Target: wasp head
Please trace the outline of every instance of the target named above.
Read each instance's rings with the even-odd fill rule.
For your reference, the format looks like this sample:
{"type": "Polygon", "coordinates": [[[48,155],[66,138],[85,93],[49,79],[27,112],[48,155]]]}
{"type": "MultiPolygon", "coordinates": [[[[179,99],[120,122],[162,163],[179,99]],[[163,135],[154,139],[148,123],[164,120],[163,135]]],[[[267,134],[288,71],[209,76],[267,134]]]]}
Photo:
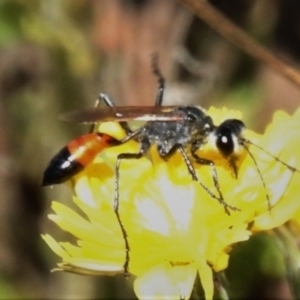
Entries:
{"type": "Polygon", "coordinates": [[[237,168],[236,163],[243,148],[240,142],[242,134],[245,128],[245,126],[243,122],[237,119],[228,119],[216,127],[214,134],[215,136],[215,140],[216,146],[221,155],[228,160],[230,165],[234,172],[236,178],[237,176],[237,168]]]}

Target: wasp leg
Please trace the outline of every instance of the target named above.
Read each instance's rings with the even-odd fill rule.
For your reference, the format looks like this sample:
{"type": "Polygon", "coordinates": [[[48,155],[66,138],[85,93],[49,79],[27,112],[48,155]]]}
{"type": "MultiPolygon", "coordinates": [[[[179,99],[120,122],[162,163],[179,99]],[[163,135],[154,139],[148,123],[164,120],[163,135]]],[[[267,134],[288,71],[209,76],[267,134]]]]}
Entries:
{"type": "Polygon", "coordinates": [[[162,151],[164,150],[160,147],[158,147],[159,156],[165,160],[167,160],[172,156],[173,156],[176,151],[179,150],[182,155],[184,159],[184,161],[187,167],[190,174],[191,174],[192,178],[194,181],[198,181],[198,179],[194,168],[183,147],[181,144],[176,144],[172,146],[172,147],[168,152],[162,151]]]}
{"type": "MultiPolygon", "coordinates": [[[[110,98],[107,94],[103,93],[100,93],[97,101],[98,103],[97,107],[98,106],[100,102],[104,102],[108,107],[112,107],[116,106],[114,102],[110,98]]],[[[126,133],[128,135],[132,133],[132,131],[129,126],[128,123],[123,121],[124,122],[119,122],[119,123],[126,133]]]]}
{"type": "Polygon", "coordinates": [[[109,98],[108,94],[104,93],[100,93],[98,97],[98,101],[101,101],[105,103],[107,105],[105,106],[112,107],[116,106],[112,99],[109,98]]]}
{"type": "Polygon", "coordinates": [[[229,210],[227,209],[229,208],[233,210],[237,210],[238,209],[227,204],[224,200],[221,192],[220,189],[217,189],[220,197],[218,197],[212,193],[210,189],[205,185],[201,182],[200,182],[198,178],[195,170],[192,164],[192,163],[184,149],[184,147],[180,144],[176,144],[167,152],[163,152],[161,148],[158,148],[159,153],[162,158],[166,160],[170,158],[177,150],[180,151],[181,155],[183,156],[184,160],[189,172],[191,175],[193,180],[199,183],[204,190],[213,198],[217,200],[224,205],[226,213],[230,214],[229,210]]]}
{"type": "Polygon", "coordinates": [[[115,170],[115,186],[114,207],[114,211],[116,215],[118,222],[120,226],[125,243],[126,257],[125,256],[124,271],[124,276],[130,276],[129,271],[129,266],[130,256],[129,254],[130,248],[128,240],[128,236],[119,214],[119,191],[120,169],[120,165],[122,160],[133,159],[139,159],[143,157],[148,150],[150,146],[150,142],[147,140],[143,140],[141,143],[141,147],[139,152],[137,153],[122,153],[118,155],[115,170]]]}
{"type": "Polygon", "coordinates": [[[224,199],[220,188],[217,171],[215,165],[213,161],[199,157],[195,152],[195,148],[194,150],[193,148],[191,152],[193,157],[197,163],[203,165],[207,165],[211,167],[212,168],[214,185],[219,194],[219,198],[215,198],[224,206],[225,211],[229,216],[230,214],[229,208],[230,209],[234,211],[239,211],[239,209],[226,203],[224,199]]]}
{"type": "Polygon", "coordinates": [[[156,54],[154,54],[152,58],[152,69],[154,74],[158,79],[158,85],[159,83],[158,91],[156,99],[155,106],[160,106],[162,105],[164,92],[165,86],[165,80],[158,66],[158,55],[156,54]]]}
{"type": "MultiPolygon", "coordinates": [[[[89,133],[93,133],[95,130],[96,123],[94,123],[90,126],[89,133]]],[[[100,97],[95,101],[94,108],[98,108],[98,105],[99,107],[101,101],[100,97]]]]}

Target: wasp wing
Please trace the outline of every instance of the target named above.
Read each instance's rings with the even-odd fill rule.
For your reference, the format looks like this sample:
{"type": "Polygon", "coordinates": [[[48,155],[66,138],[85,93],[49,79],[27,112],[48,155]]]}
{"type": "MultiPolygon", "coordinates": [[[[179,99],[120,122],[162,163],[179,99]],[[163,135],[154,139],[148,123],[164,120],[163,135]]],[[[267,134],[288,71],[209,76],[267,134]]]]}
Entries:
{"type": "Polygon", "coordinates": [[[60,119],[68,122],[85,123],[110,122],[109,121],[117,122],[132,121],[173,121],[182,120],[186,115],[181,111],[176,110],[177,106],[112,106],[114,107],[94,108],[88,108],[81,110],[66,113],[60,116],[60,119]]]}

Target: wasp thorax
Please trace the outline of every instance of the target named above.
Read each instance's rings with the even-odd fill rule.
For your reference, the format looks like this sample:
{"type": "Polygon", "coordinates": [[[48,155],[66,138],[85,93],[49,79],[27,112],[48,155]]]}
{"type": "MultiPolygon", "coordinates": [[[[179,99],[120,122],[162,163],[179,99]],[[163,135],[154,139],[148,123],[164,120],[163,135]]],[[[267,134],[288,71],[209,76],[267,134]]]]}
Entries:
{"type": "Polygon", "coordinates": [[[230,156],[233,154],[238,152],[240,147],[239,142],[240,137],[245,127],[244,123],[242,121],[235,119],[228,119],[222,123],[218,126],[215,132],[216,140],[216,145],[221,154],[226,157],[230,156]]]}

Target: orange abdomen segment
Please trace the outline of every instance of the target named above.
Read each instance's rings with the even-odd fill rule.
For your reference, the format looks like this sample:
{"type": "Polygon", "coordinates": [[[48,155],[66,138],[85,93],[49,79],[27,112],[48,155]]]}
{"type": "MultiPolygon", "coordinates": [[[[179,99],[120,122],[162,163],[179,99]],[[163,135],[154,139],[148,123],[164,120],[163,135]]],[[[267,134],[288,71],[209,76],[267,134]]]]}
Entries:
{"type": "Polygon", "coordinates": [[[53,158],[50,162],[44,173],[43,181],[42,184],[43,186],[48,185],[58,184],[70,179],[72,177],[81,171],[85,167],[93,161],[95,157],[105,149],[109,147],[115,146],[120,144],[120,142],[114,138],[106,134],[96,133],[92,133],[90,134],[84,135],[72,141],[66,146],[59,151],[53,158]]]}
{"type": "Polygon", "coordinates": [[[71,155],[69,160],[75,160],[83,166],[86,166],[93,161],[96,156],[105,149],[111,146],[115,139],[105,134],[93,133],[81,136],[71,142],[67,146],[69,151],[71,155]]]}

